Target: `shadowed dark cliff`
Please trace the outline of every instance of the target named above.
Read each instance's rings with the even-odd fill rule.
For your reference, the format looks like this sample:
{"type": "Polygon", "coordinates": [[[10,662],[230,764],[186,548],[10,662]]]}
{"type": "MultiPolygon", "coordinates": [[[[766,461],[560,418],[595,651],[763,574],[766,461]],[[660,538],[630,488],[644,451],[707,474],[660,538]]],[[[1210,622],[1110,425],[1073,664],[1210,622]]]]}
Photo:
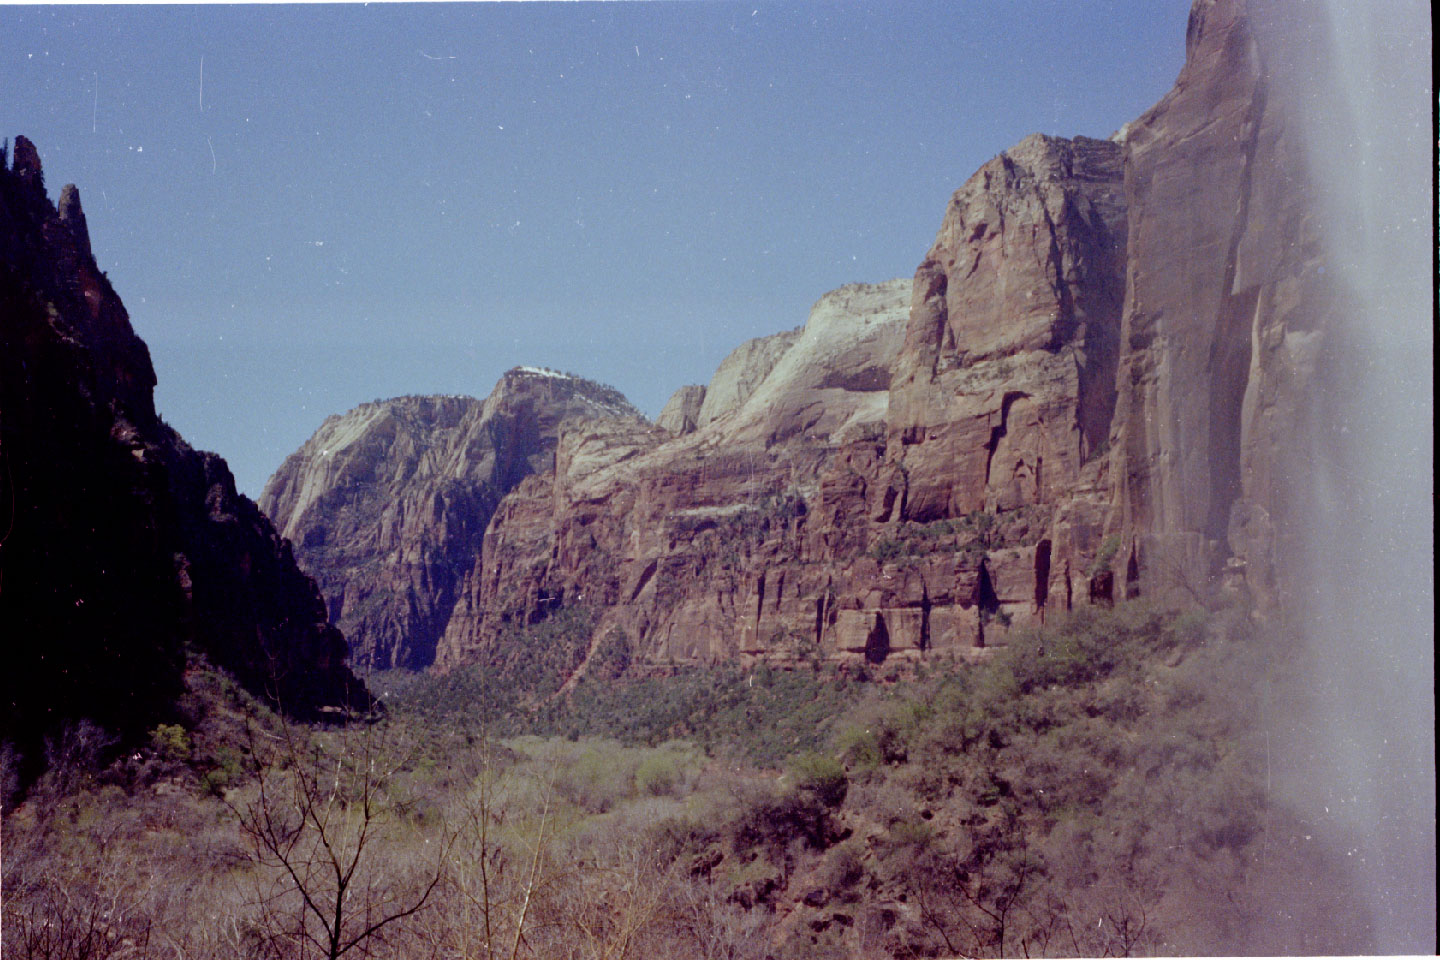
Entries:
{"type": "Polygon", "coordinates": [[[11,157],[0,163],[0,640],[4,647],[0,734],[34,761],[43,738],[82,717],[132,736],[164,717],[181,687],[187,646],[234,672],[243,684],[298,716],[316,716],[323,707],[368,708],[370,696],[346,666],[344,636],[329,624],[315,584],[296,567],[289,547],[251,500],[237,494],[230,470],[218,455],[194,450],[156,415],[153,399],[155,376],[147,348],[132,329],[124,306],[94,261],[78,191],[67,185],[55,206],[46,195],[38,152],[28,140],[17,136],[11,157]]]}

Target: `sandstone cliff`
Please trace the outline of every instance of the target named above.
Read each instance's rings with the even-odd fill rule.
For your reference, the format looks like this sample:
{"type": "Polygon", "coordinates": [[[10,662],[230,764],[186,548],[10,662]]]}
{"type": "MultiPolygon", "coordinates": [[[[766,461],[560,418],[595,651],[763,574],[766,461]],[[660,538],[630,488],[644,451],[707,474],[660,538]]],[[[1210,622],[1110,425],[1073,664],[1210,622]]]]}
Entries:
{"type": "Polygon", "coordinates": [[[850,660],[875,664],[933,654],[966,655],[1051,606],[1112,597],[1105,536],[1112,524],[1105,458],[1112,408],[1127,253],[1121,145],[1112,142],[1035,136],[987,164],[955,194],[930,252],[913,280],[843,288],[821,299],[802,330],[745,343],[726,359],[707,389],[695,431],[642,450],[646,438],[580,428],[562,438],[554,477],[536,477],[500,505],[486,535],[483,567],[466,585],[437,658],[442,667],[481,657],[509,623],[539,618],[559,604],[578,603],[599,611],[595,640],[623,635],[643,663],[850,660]]]}
{"type": "Polygon", "coordinates": [[[83,716],[132,735],[157,722],[179,691],[185,644],[193,644],[257,692],[304,716],[325,706],[367,707],[369,696],[345,665],[345,639],[328,622],[316,585],[296,568],[289,548],[253,503],[239,494],[221,457],[193,450],[156,415],[152,393],[156,378],[145,345],[134,333],[122,303],[93,259],[79,193],[72,185],[62,191],[57,209],[46,196],[38,153],[28,139],[16,137],[12,163],[0,162],[0,631],[6,650],[1,714],[5,736],[36,756],[40,738],[83,716]]]}
{"type": "Polygon", "coordinates": [[[483,566],[466,582],[436,660],[444,668],[482,657],[508,624],[541,618],[560,604],[581,604],[598,612],[594,640],[622,636],[642,663],[712,663],[760,659],[793,663],[825,659],[883,662],[936,649],[960,653],[983,641],[986,619],[1008,613],[1006,607],[1035,610],[1033,559],[1044,519],[1034,512],[1012,511],[997,521],[970,515],[942,525],[901,522],[887,493],[898,484],[899,469],[885,455],[891,376],[903,353],[912,283],[896,281],[878,285],[852,285],[826,295],[748,397],[691,433],[676,437],[590,421],[562,435],[554,474],[532,477],[501,503],[486,533],[483,566]]]}
{"type": "Polygon", "coordinates": [[[293,544],[301,566],[317,578],[333,619],[351,639],[354,662],[370,668],[425,667],[433,661],[436,641],[446,630],[458,585],[478,561],[484,529],[501,498],[527,476],[552,469],[556,437],[564,422],[591,417],[644,420],[617,392],[586,380],[537,368],[521,367],[508,371],[485,401],[464,397],[407,397],[367,404],[327,420],[299,451],[291,455],[267,484],[259,503],[293,544]]]}
{"type": "Polygon", "coordinates": [[[556,420],[553,460],[519,483],[495,481],[488,453],[461,439],[474,412],[410,400],[413,410],[363,408],[329,422],[272,480],[262,500],[319,580],[361,660],[376,666],[439,664],[443,669],[475,659],[509,629],[574,603],[596,612],[593,642],[622,635],[640,662],[856,660],[876,664],[942,650],[956,656],[994,641],[1010,624],[1083,599],[1111,599],[1110,501],[1104,456],[1113,406],[1126,247],[1120,144],[1036,136],[988,163],[956,193],[916,279],[844,287],[820,298],[803,328],[745,342],[726,358],[707,387],[681,388],[653,428],[634,418],[556,420]],[[435,494],[439,475],[477,486],[475,496],[435,494]]]}
{"type": "Polygon", "coordinates": [[[686,385],[681,387],[673,394],[657,417],[655,424],[673,433],[682,434],[691,432],[697,428],[699,415],[706,395],[706,387],[702,385],[686,385]]]}
{"type": "MultiPolygon", "coordinates": [[[[1032,562],[1034,601],[1044,605],[1052,592],[1065,603],[1089,585],[1084,570],[1099,551],[1107,517],[1104,465],[1099,458],[1107,443],[1112,411],[1126,258],[1126,216],[1122,187],[1122,148],[1115,143],[1084,138],[1069,141],[1035,135],[986,164],[952,197],[935,243],[916,273],[905,347],[891,385],[888,455],[901,481],[889,494],[897,518],[920,522],[1030,508],[1047,526],[1032,562]]],[[[1021,596],[1018,584],[1000,595],[1014,602],[1021,596]]]]}
{"type": "Polygon", "coordinates": [[[562,605],[581,604],[597,612],[595,639],[623,635],[642,662],[866,658],[968,651],[996,641],[1010,624],[1074,605],[1179,589],[1196,595],[1244,583],[1264,605],[1285,592],[1274,558],[1294,536],[1304,451],[1328,304],[1313,198],[1295,133],[1284,123],[1246,3],[1199,0],[1191,13],[1185,67],[1173,92],[1112,140],[1031,136],[986,164],[954,194],[914,280],[844,288],[820,299],[805,327],[740,344],[705,387],[682,387],[654,427],[628,421],[573,421],[558,431],[554,470],[537,470],[497,504],[481,543],[457,544],[454,589],[430,604],[445,625],[434,657],[444,667],[474,659],[511,624],[532,622],[562,605]]]}
{"type": "Polygon", "coordinates": [[[856,329],[836,330],[834,349],[813,363],[801,359],[820,312],[803,331],[749,342],[727,359],[706,391],[695,431],[610,466],[603,455],[571,463],[566,448],[620,449],[614,437],[566,436],[555,477],[529,483],[499,509],[487,535],[483,570],[466,588],[439,659],[459,663],[496,637],[496,623],[544,616],[546,604],[583,603],[600,609],[600,632],[619,630],[651,661],[908,655],[983,646],[1012,623],[1060,607],[1178,589],[1198,595],[1244,580],[1262,603],[1276,602],[1275,555],[1295,522],[1300,458],[1327,302],[1317,227],[1296,136],[1277,113],[1246,4],[1200,0],[1192,12],[1185,69],[1171,94],[1112,141],[1032,136],[988,163],[955,194],[911,287],[903,341],[880,363],[855,362],[856,329]],[[825,386],[851,386],[869,399],[839,407],[825,386]],[[829,368],[797,389],[793,369],[829,368]]]}
{"type": "Polygon", "coordinates": [[[1325,270],[1318,200],[1306,168],[1296,120],[1298,89],[1282,90],[1270,81],[1283,51],[1257,35],[1254,14],[1247,3],[1198,0],[1192,9],[1186,39],[1188,57],[1174,90],[1129,127],[1126,145],[1125,199],[1130,210],[1130,244],[1116,415],[1116,485],[1131,589],[1204,591],[1220,578],[1227,560],[1263,602],[1279,602],[1275,557],[1293,552],[1307,484],[1302,483],[1324,337],[1339,301],[1325,270]]]}
{"type": "Polygon", "coordinates": [[[797,329],[746,341],[734,349],[720,364],[706,389],[697,417],[697,426],[703,426],[726,414],[738,409],[769,374],[775,365],[796,340],[801,331],[797,329]]]}

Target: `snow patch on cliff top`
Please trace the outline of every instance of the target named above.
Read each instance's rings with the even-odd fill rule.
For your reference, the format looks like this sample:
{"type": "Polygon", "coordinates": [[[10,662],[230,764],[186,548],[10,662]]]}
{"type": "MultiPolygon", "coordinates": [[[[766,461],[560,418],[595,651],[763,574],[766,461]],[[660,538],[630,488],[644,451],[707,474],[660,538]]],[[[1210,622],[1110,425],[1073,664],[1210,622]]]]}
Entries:
{"type": "Polygon", "coordinates": [[[525,365],[514,367],[516,372],[532,375],[568,380],[576,378],[564,373],[544,368],[525,365]]]}

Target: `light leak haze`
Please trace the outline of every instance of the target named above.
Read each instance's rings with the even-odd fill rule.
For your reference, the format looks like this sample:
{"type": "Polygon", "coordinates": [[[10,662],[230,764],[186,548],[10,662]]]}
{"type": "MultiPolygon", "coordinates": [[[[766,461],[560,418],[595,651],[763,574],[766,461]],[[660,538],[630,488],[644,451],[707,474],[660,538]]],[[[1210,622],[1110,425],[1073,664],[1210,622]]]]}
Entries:
{"type": "Polygon", "coordinates": [[[1182,66],[1188,0],[1007,0],[969,3],[559,3],[197,7],[0,7],[0,135],[26,134],[39,148],[52,198],[67,181],[79,185],[99,266],[108,273],[155,358],[159,410],[193,444],[225,455],[243,492],[257,497],[268,475],[328,416],[374,398],[423,393],[486,395],[506,368],[542,364],[613,384],[652,417],[679,385],[703,382],[741,340],[799,326],[818,296],[842,283],[910,276],[933,239],[949,195],[983,162],[1031,132],[1106,137],[1162,97],[1182,66]]]}

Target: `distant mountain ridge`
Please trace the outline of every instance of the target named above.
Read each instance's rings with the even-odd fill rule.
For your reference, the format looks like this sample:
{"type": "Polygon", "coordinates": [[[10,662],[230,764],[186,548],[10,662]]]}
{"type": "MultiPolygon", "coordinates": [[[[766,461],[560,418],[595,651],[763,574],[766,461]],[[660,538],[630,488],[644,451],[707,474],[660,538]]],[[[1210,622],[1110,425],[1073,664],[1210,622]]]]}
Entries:
{"type": "Polygon", "coordinates": [[[300,450],[290,456],[267,484],[259,503],[292,542],[301,564],[318,578],[333,620],[351,636],[354,661],[369,668],[422,667],[433,661],[435,646],[447,627],[457,585],[479,560],[477,546],[498,502],[527,476],[552,470],[557,434],[570,421],[594,417],[644,422],[643,415],[613,388],[546,368],[521,366],[508,371],[485,401],[469,397],[411,396],[364,404],[342,415],[329,417],[300,450]]]}

